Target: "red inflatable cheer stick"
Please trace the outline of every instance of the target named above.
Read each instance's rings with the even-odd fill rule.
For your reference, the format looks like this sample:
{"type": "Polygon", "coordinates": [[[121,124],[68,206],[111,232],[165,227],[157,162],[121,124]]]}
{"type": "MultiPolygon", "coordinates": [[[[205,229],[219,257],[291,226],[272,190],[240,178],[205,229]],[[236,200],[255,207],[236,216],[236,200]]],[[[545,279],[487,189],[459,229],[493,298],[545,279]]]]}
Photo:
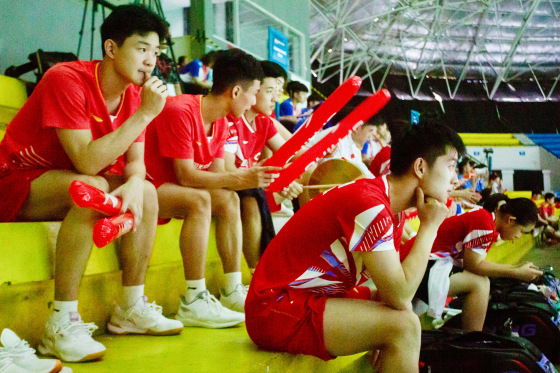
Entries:
{"type": "Polygon", "coordinates": [[[102,248],[115,239],[131,231],[134,227],[134,216],[129,210],[126,213],[112,217],[100,219],[95,225],[93,231],[93,241],[98,248],[102,248]]]}
{"type": "Polygon", "coordinates": [[[122,199],[105,192],[99,189],[74,179],[71,184],[69,190],[71,198],[78,206],[92,209],[110,216],[118,215],[122,206],[122,199]]]}
{"type": "Polygon", "coordinates": [[[270,157],[265,161],[264,166],[272,166],[283,167],[302,147],[312,136],[322,128],[324,124],[346,104],[354,95],[358,90],[362,82],[361,78],[354,76],[346,81],[335,90],[317,109],[294,134],[291,138],[270,157]]]}
{"type": "MultiPolygon", "coordinates": [[[[280,191],[296,179],[311,165],[326,155],[329,149],[337,145],[339,141],[350,133],[362,123],[378,112],[382,108],[386,105],[390,98],[390,94],[386,89],[382,89],[372,96],[368,98],[339,123],[337,129],[326,136],[308,150],[281,172],[278,177],[271,183],[267,189],[268,194],[272,197],[272,193],[280,191]]],[[[267,199],[272,212],[278,208],[270,203],[275,201],[267,195],[267,199]]]]}

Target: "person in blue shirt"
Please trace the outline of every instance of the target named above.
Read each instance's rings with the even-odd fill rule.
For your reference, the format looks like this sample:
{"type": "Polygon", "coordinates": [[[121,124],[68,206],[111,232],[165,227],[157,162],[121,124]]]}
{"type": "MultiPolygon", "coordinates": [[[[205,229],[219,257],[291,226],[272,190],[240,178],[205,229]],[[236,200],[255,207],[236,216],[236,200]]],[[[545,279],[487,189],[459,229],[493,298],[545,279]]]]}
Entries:
{"type": "Polygon", "coordinates": [[[281,103],[279,121],[289,129],[292,129],[298,121],[298,116],[301,115],[301,111],[296,105],[306,103],[309,90],[303,83],[296,81],[290,81],[287,85],[286,90],[290,98],[281,103]]]}
{"type": "Polygon", "coordinates": [[[212,85],[212,67],[215,61],[216,55],[216,51],[210,51],[199,59],[194,60],[180,68],[179,73],[180,78],[183,83],[182,86],[183,93],[192,94],[207,94],[212,85]]]}

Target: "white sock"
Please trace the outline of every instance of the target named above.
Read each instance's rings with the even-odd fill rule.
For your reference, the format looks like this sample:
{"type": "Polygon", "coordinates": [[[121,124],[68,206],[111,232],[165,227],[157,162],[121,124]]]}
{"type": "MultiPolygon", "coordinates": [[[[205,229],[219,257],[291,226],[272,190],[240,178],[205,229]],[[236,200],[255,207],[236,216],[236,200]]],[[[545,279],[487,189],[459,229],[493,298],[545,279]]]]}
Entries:
{"type": "Polygon", "coordinates": [[[224,291],[226,295],[232,293],[236,288],[239,284],[242,284],[242,273],[240,272],[231,272],[229,273],[225,273],[225,280],[224,291]]]}
{"type": "Polygon", "coordinates": [[[53,317],[56,319],[60,319],[67,316],[70,312],[78,312],[78,302],[77,300],[73,301],[56,301],[55,299],[53,307],[53,317]]]}
{"type": "Polygon", "coordinates": [[[123,286],[123,293],[122,306],[126,309],[130,308],[135,304],[138,299],[144,295],[144,285],[130,286],[123,286]]]}
{"type": "Polygon", "coordinates": [[[205,290],[206,290],[205,279],[206,278],[201,278],[203,279],[195,280],[186,280],[185,302],[186,300],[187,304],[189,304],[193,302],[196,298],[199,293],[205,290]]]}

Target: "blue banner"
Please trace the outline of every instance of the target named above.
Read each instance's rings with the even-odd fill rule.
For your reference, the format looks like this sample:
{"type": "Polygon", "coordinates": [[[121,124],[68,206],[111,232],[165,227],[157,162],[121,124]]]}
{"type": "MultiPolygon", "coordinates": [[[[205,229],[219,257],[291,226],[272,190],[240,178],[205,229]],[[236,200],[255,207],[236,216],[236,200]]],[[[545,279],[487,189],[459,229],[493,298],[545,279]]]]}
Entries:
{"type": "Polygon", "coordinates": [[[274,28],[269,26],[268,45],[268,59],[279,64],[287,71],[289,71],[289,45],[288,36],[279,31],[274,28]]]}

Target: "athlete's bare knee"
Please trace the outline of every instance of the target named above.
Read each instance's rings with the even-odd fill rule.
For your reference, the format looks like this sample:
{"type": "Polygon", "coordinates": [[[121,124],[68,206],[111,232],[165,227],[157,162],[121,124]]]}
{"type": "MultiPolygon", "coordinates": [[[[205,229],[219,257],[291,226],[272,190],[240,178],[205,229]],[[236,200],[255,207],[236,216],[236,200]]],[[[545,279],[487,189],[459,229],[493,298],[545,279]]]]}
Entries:
{"type": "Polygon", "coordinates": [[[240,203],[239,196],[235,192],[227,190],[223,190],[218,193],[212,196],[212,201],[213,213],[215,216],[227,218],[240,218],[240,203]]]}
{"type": "Polygon", "coordinates": [[[484,276],[476,276],[476,281],[475,279],[474,284],[476,287],[477,291],[481,294],[489,295],[490,289],[490,282],[488,277],[484,276]]]}
{"type": "Polygon", "coordinates": [[[143,198],[144,196],[143,207],[143,212],[144,216],[157,216],[159,208],[156,188],[153,184],[147,181],[144,181],[144,191],[143,198]]]}
{"type": "Polygon", "coordinates": [[[391,326],[391,333],[392,343],[396,345],[402,345],[405,340],[407,345],[413,344],[414,345],[419,344],[421,331],[421,325],[418,316],[410,310],[403,310],[401,311],[394,311],[398,313],[396,322],[393,322],[391,326]]]}

